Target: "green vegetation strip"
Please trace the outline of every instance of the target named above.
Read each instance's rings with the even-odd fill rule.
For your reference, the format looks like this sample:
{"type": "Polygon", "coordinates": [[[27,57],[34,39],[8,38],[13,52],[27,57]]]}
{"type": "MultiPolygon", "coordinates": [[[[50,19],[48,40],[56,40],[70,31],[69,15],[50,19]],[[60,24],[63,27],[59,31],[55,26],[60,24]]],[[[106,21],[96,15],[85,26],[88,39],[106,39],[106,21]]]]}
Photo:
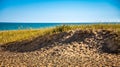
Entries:
{"type": "Polygon", "coordinates": [[[28,39],[31,39],[38,36],[42,36],[55,33],[64,32],[65,31],[79,29],[84,30],[91,29],[95,30],[100,29],[105,29],[112,30],[116,32],[120,33],[120,24],[93,24],[89,25],[66,25],[58,26],[49,28],[34,30],[29,29],[31,30],[22,30],[8,31],[1,31],[0,34],[0,44],[3,44],[16,41],[20,41],[28,39]]]}

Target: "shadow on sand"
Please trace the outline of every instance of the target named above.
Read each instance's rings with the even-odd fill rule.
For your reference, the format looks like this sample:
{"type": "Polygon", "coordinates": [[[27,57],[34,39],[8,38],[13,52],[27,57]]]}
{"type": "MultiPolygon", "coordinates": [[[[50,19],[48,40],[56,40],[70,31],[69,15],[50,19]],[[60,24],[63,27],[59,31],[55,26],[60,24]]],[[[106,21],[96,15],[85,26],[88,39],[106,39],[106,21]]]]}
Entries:
{"type": "MultiPolygon", "coordinates": [[[[84,41],[87,39],[93,38],[95,39],[96,34],[91,31],[87,31],[87,30],[85,31],[79,30],[77,31],[63,32],[55,34],[50,35],[42,36],[37,37],[31,40],[26,40],[19,42],[13,42],[1,45],[0,48],[1,50],[2,48],[2,51],[18,52],[22,52],[21,53],[25,52],[29,52],[37,50],[40,50],[41,48],[54,47],[55,45],[59,45],[60,42],[61,44],[61,45],[70,43],[75,42],[79,43],[82,42],[83,42],[89,45],[92,45],[92,46],[98,48],[96,47],[100,45],[93,45],[91,44],[94,42],[84,41]]],[[[102,50],[105,52],[111,53],[109,52],[113,53],[117,53],[116,52],[112,52],[108,49],[107,48],[101,47],[105,49],[102,50]],[[107,51],[105,50],[107,49],[107,51]]],[[[101,44],[100,41],[102,40],[97,40],[97,39],[95,40],[99,43],[96,44],[101,44]]],[[[118,51],[117,52],[118,54],[118,51]]]]}

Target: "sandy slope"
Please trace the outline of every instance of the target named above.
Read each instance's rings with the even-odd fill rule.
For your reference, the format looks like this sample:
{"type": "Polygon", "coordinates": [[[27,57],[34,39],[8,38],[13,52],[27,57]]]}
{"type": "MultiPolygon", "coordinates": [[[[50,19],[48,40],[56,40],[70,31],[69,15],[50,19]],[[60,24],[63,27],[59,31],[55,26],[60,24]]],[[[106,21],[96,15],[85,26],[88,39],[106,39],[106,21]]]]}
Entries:
{"type": "Polygon", "coordinates": [[[116,40],[115,38],[119,38],[119,35],[118,35],[112,31],[104,30],[99,30],[95,31],[91,30],[77,30],[73,31],[63,32],[51,35],[41,36],[43,37],[38,37],[28,41],[28,40],[20,42],[14,42],[6,44],[0,46],[0,65],[3,66],[21,66],[19,67],[28,66],[49,66],[63,66],[65,67],[70,66],[75,67],[73,66],[84,67],[92,67],[113,66],[120,66],[120,44],[117,42],[119,41],[118,39],[116,40]]]}

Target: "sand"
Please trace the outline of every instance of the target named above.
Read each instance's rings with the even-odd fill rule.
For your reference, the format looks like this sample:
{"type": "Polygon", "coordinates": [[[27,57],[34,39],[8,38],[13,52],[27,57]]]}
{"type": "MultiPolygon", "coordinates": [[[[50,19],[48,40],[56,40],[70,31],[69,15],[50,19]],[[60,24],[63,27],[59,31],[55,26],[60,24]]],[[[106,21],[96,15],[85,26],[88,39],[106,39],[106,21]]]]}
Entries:
{"type": "Polygon", "coordinates": [[[10,67],[14,66],[15,67],[53,67],[69,67],[67,66],[74,67],[103,67],[109,66],[107,67],[119,67],[120,65],[120,50],[119,35],[112,31],[106,30],[70,30],[72,31],[58,33],[50,35],[40,36],[31,40],[26,40],[19,42],[13,42],[1,45],[0,48],[0,66],[6,67],[10,66],[10,67]]]}

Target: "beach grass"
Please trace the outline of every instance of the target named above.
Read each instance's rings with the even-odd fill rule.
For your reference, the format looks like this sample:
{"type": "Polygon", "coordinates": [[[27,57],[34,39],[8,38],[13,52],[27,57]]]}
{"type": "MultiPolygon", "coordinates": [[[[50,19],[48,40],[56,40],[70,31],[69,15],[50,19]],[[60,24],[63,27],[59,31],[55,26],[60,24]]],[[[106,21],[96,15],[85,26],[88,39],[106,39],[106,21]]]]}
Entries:
{"type": "Polygon", "coordinates": [[[71,30],[82,29],[80,30],[94,29],[92,30],[103,29],[111,30],[119,33],[118,34],[120,33],[120,24],[85,24],[87,25],[83,24],[85,25],[63,25],[49,28],[39,29],[33,30],[35,29],[21,30],[7,31],[0,31],[0,44],[3,44],[11,42],[18,41],[26,40],[27,39],[28,40],[38,36],[42,36],[52,34],[66,31],[71,30]]]}

